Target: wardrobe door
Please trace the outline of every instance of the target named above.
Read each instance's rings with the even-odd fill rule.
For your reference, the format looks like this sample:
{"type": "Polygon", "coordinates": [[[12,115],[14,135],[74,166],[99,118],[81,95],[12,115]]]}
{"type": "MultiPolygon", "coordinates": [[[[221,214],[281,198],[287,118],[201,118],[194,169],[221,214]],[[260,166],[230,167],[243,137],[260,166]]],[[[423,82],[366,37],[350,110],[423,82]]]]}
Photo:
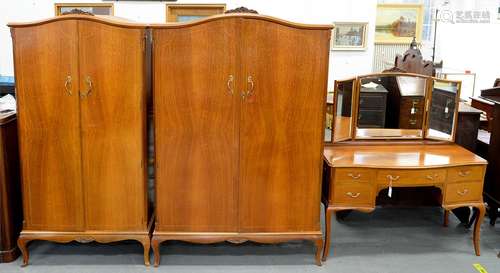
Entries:
{"type": "Polygon", "coordinates": [[[239,224],[242,232],[303,232],[320,230],[320,187],[324,126],[324,122],[330,30],[316,30],[300,29],[262,20],[252,19],[243,19],[241,27],[241,63],[246,82],[245,97],[241,104],[239,211],[239,224]]]}
{"type": "Polygon", "coordinates": [[[178,28],[153,30],[153,59],[154,83],[153,87],[155,132],[156,198],[156,222],[155,231],[211,232],[236,231],[236,189],[238,150],[238,109],[239,101],[238,90],[234,83],[239,81],[235,67],[235,62],[237,51],[236,29],[237,19],[229,18],[178,28]]]}
{"type": "Polygon", "coordinates": [[[146,111],[144,67],[144,29],[118,27],[96,22],[81,20],[79,24],[80,80],[83,173],[85,192],[86,228],[90,230],[144,230],[147,224],[146,165],[146,111]]]}
{"type": "Polygon", "coordinates": [[[66,20],[25,27],[12,28],[16,82],[16,93],[18,108],[18,128],[21,163],[25,230],[76,231],[83,229],[81,173],[80,128],[78,86],[78,67],[77,22],[66,20]]]}

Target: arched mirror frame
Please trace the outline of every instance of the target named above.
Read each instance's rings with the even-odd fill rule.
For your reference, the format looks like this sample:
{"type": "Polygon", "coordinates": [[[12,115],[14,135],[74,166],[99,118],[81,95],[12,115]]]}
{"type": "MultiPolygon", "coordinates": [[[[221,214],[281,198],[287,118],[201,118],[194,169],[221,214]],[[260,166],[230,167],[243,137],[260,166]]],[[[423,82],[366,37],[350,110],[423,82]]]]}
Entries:
{"type": "Polygon", "coordinates": [[[357,92],[356,92],[353,100],[354,102],[354,110],[355,108],[353,119],[352,134],[351,132],[352,139],[359,140],[381,140],[390,139],[399,140],[403,139],[408,140],[420,140],[424,139],[426,130],[425,126],[426,116],[427,112],[425,108],[428,102],[427,101],[429,97],[429,85],[431,81],[432,83],[431,77],[424,75],[410,73],[390,72],[384,73],[376,73],[358,76],[357,78],[356,87],[357,92]],[[359,105],[361,85],[363,79],[369,78],[386,77],[398,77],[396,76],[409,77],[414,77],[418,78],[425,79],[424,100],[424,111],[422,119],[422,129],[393,129],[398,130],[401,132],[400,136],[373,136],[361,137],[357,136],[358,124],[359,105]],[[420,130],[420,135],[414,135],[413,131],[414,132],[420,130]]]}
{"type": "Polygon", "coordinates": [[[361,141],[372,140],[383,140],[387,139],[402,140],[425,140],[427,139],[451,142],[455,141],[456,132],[456,128],[458,121],[458,107],[460,100],[461,81],[458,81],[441,79],[425,75],[410,73],[387,72],[385,73],[378,73],[362,75],[357,77],[343,80],[336,80],[333,98],[332,136],[330,141],[325,143],[325,145],[330,145],[344,142],[347,140],[361,141]],[[381,137],[365,138],[356,138],[356,128],[357,130],[359,96],[361,81],[363,78],[374,77],[378,76],[397,76],[416,77],[426,79],[424,109],[423,117],[422,134],[420,137],[395,137],[385,138],[381,137]],[[432,94],[435,81],[454,83],[457,83],[457,92],[455,97],[454,118],[450,139],[440,138],[429,136],[429,123],[432,94]],[[353,94],[351,104],[351,129],[350,136],[342,139],[335,139],[335,121],[336,115],[338,82],[339,83],[348,81],[354,81],[353,94]]]}

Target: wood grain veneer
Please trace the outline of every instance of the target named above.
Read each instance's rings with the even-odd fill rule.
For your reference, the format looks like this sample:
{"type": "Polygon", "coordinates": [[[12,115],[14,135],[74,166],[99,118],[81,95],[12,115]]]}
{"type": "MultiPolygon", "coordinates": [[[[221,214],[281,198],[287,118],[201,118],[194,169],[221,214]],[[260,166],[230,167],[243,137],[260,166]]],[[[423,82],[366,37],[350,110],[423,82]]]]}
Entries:
{"type": "Polygon", "coordinates": [[[10,24],[13,41],[17,97],[24,214],[24,225],[18,244],[23,254],[24,266],[28,263],[29,256],[27,245],[31,240],[47,240],[59,242],[77,241],[82,242],[96,241],[107,242],[131,239],[140,241],[144,248],[144,263],[149,264],[149,233],[146,185],[146,128],[145,47],[145,28],[140,25],[126,24],[91,16],[76,16],[68,15],[34,23],[20,24],[10,24]]]}
{"type": "Polygon", "coordinates": [[[159,263],[159,244],[166,240],[181,240],[199,243],[226,241],[240,243],[248,240],[267,243],[301,239],[313,241],[317,245],[316,260],[319,265],[322,240],[319,218],[323,136],[329,44],[331,26],[300,25],[269,17],[251,14],[232,14],[212,17],[194,22],[152,26],[154,39],[153,52],[155,128],[156,196],[156,210],[157,220],[152,242],[155,255],[155,265],[159,263]]]}

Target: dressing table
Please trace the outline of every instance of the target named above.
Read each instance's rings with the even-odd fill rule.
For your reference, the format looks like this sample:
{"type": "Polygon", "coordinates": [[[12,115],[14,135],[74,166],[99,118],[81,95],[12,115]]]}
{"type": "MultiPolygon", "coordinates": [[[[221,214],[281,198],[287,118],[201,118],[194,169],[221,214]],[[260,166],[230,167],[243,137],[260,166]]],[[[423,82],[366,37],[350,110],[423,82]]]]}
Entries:
{"type": "Polygon", "coordinates": [[[334,212],[353,210],[370,212],[375,209],[377,195],[382,194],[392,197],[394,188],[420,187],[433,187],[441,191],[440,202],[445,212],[443,225],[447,226],[448,211],[461,207],[472,207],[476,209],[478,216],[474,226],[473,243],[476,255],[480,255],[479,241],[481,224],[485,211],[482,195],[484,177],[487,161],[453,142],[456,134],[460,87],[460,82],[438,79],[422,75],[403,73],[383,73],[362,76],[342,81],[336,81],[334,90],[331,129],[331,138],[326,140],[324,151],[324,167],[322,199],[325,205],[326,233],[323,256],[324,262],[329,254],[331,235],[331,219],[334,212]],[[380,122],[372,118],[374,124],[360,123],[359,114],[363,112],[360,107],[361,91],[369,88],[388,91],[386,103],[371,106],[383,109],[385,117],[384,126],[380,126],[380,122]]]}

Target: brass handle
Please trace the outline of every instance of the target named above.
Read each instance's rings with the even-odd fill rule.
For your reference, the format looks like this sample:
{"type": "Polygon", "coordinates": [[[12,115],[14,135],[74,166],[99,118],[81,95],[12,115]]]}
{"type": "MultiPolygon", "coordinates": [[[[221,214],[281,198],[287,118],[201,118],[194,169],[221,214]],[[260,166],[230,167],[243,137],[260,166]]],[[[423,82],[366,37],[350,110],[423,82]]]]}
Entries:
{"type": "Polygon", "coordinates": [[[409,124],[412,125],[416,125],[417,121],[416,119],[409,119],[409,124]]]}
{"type": "Polygon", "coordinates": [[[348,176],[355,180],[359,179],[361,176],[361,174],[357,174],[355,175],[351,173],[349,173],[348,176]]]}
{"type": "Polygon", "coordinates": [[[92,91],[92,81],[90,76],[86,76],[85,79],[86,85],[87,83],[87,88],[84,93],[82,93],[79,95],[83,98],[84,97],[86,97],[90,95],[92,91]]]}
{"type": "Polygon", "coordinates": [[[247,90],[242,92],[242,98],[244,99],[252,95],[254,87],[254,84],[252,76],[248,76],[247,79],[247,87],[250,87],[247,90]]]}
{"type": "Polygon", "coordinates": [[[71,97],[72,93],[72,78],[71,76],[67,76],[64,86],[65,86],[66,93],[67,92],[71,97]]]}
{"type": "Polygon", "coordinates": [[[461,191],[457,190],[457,194],[461,196],[463,196],[467,194],[468,193],[468,189],[463,189],[463,191],[461,191]]]}
{"type": "Polygon", "coordinates": [[[397,176],[387,175],[387,179],[388,179],[392,182],[393,181],[397,181],[400,177],[401,176],[397,176]]]}
{"type": "Polygon", "coordinates": [[[360,196],[360,195],[359,191],[358,193],[347,192],[346,195],[350,196],[352,198],[356,198],[360,196]]]}
{"type": "Polygon", "coordinates": [[[433,180],[439,176],[438,174],[434,174],[432,175],[427,175],[426,178],[430,180],[433,180]]]}
{"type": "Polygon", "coordinates": [[[466,170],[468,171],[459,171],[459,176],[464,177],[469,175],[470,173],[470,171],[466,170]]]}
{"type": "Polygon", "coordinates": [[[229,75],[227,82],[227,87],[229,91],[229,92],[231,95],[234,94],[234,77],[233,75],[229,75]]]}

